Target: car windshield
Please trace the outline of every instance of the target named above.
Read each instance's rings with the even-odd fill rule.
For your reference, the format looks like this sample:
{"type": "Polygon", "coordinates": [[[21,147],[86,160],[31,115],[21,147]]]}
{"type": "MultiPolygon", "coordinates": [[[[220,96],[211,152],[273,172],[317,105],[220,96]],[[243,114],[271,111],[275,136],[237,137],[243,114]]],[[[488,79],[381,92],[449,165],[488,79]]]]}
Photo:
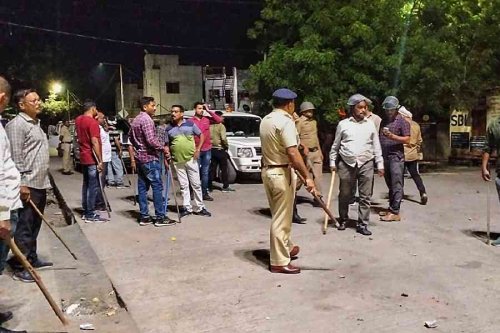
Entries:
{"type": "Polygon", "coordinates": [[[259,137],[259,130],[261,119],[252,117],[224,117],[224,124],[226,128],[226,135],[229,137],[259,137]]]}

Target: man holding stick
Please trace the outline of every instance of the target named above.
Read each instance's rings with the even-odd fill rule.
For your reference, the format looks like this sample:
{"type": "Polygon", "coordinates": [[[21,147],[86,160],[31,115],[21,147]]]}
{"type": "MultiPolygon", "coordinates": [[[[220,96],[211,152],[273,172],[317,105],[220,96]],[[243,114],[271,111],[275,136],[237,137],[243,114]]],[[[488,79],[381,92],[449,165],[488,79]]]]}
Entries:
{"type": "MultiPolygon", "coordinates": [[[[20,197],[20,188],[21,176],[15,165],[11,155],[11,148],[5,131],[2,125],[0,125],[0,240],[0,276],[5,268],[6,259],[9,251],[8,243],[6,243],[15,232],[18,218],[18,210],[23,207],[20,197]]],[[[4,111],[10,100],[11,88],[6,79],[0,76],[0,115],[4,111]]],[[[11,311],[0,313],[0,325],[14,317],[11,311]]],[[[16,332],[4,328],[0,328],[0,332],[16,332]]]]}
{"type": "Polygon", "coordinates": [[[278,89],[273,94],[273,102],[274,110],[263,118],[260,127],[260,136],[262,144],[262,178],[269,203],[272,216],[270,235],[270,271],[274,273],[299,274],[301,269],[290,264],[291,258],[299,254],[300,248],[292,243],[290,235],[296,183],[296,176],[293,169],[297,170],[304,179],[305,186],[309,192],[316,193],[314,181],[309,177],[309,173],[298,150],[298,136],[292,115],[295,110],[295,99],[297,95],[289,89],[278,89]]]}
{"type": "MultiPolygon", "coordinates": [[[[37,251],[37,239],[42,222],[41,218],[29,203],[30,199],[43,214],[46,203],[47,195],[46,191],[51,187],[49,179],[49,157],[47,136],[41,127],[38,116],[42,111],[42,102],[36,91],[32,89],[21,89],[14,94],[14,102],[20,112],[14,119],[7,124],[5,129],[11,145],[12,158],[21,175],[20,190],[20,195],[25,204],[20,210],[18,223],[15,233],[15,241],[18,247],[34,268],[40,269],[52,266],[52,262],[45,262],[38,258],[37,251]]],[[[16,258],[12,258],[9,263],[16,271],[12,277],[23,282],[34,282],[32,276],[20,264],[16,258]]]]}
{"type": "Polygon", "coordinates": [[[96,203],[97,197],[100,192],[99,177],[99,172],[103,172],[103,163],[102,156],[100,130],[98,121],[95,119],[98,113],[95,102],[90,100],[86,100],[83,105],[83,114],[75,119],[75,124],[80,150],[80,163],[82,166],[83,179],[82,188],[82,205],[84,212],[83,220],[87,223],[102,223],[108,221],[96,213],[96,203]]]}
{"type": "Polygon", "coordinates": [[[132,122],[129,134],[130,142],[129,151],[131,158],[131,167],[133,171],[137,170],[138,178],[138,186],[140,215],[139,224],[142,226],[153,224],[158,227],[175,225],[177,223],[165,215],[166,211],[163,195],[163,187],[161,175],[161,168],[159,160],[159,152],[164,151],[165,155],[168,155],[168,149],[157,137],[153,119],[152,118],[156,111],[156,104],[153,97],[141,97],[140,102],[141,112],[132,122]],[[150,187],[152,188],[155,213],[154,219],[149,214],[147,193],[150,187]]]}
{"type": "Polygon", "coordinates": [[[330,152],[330,167],[332,171],[337,171],[340,179],[339,206],[339,212],[340,218],[338,230],[345,230],[348,219],[349,203],[353,198],[354,190],[358,185],[360,201],[359,199],[358,218],[356,232],[368,236],[372,234],[367,228],[370,214],[371,198],[373,189],[374,159],[376,163],[379,176],[384,176],[384,167],[379,137],[374,123],[365,117],[370,100],[362,95],[356,94],[350,97],[347,103],[351,117],[339,122],[336,132],[335,139],[330,152]]]}

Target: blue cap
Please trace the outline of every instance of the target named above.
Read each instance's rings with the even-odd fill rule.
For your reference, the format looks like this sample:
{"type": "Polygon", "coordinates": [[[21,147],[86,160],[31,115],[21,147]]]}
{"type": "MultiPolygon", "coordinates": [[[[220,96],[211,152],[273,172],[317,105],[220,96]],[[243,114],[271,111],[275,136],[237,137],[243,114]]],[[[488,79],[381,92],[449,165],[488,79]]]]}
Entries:
{"type": "Polygon", "coordinates": [[[276,90],[272,95],[272,97],[287,100],[291,100],[297,98],[297,94],[294,92],[290,90],[285,88],[283,88],[276,90]]]}

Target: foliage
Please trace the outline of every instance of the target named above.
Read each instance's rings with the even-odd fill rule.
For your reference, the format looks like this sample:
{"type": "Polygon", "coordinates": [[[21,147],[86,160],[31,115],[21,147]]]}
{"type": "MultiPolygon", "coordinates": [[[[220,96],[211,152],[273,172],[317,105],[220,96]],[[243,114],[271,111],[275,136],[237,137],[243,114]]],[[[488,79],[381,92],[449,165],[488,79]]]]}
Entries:
{"type": "Polygon", "coordinates": [[[78,107],[74,101],[70,101],[69,105],[67,100],[62,98],[58,95],[51,93],[48,98],[44,100],[43,107],[44,113],[53,116],[59,116],[65,118],[67,114],[78,107]]]}
{"type": "Polygon", "coordinates": [[[251,67],[251,82],[266,98],[276,87],[287,87],[298,92],[301,100],[306,99],[316,104],[328,122],[335,122],[338,117],[337,109],[343,106],[349,95],[359,92],[373,99],[378,107],[386,94],[394,94],[415,113],[430,113],[436,115],[445,115],[452,107],[471,107],[488,87],[492,87],[500,74],[498,59],[500,48],[499,34],[500,30],[500,1],[459,0],[453,1],[429,0],[353,0],[293,0],[287,1],[267,0],[261,14],[261,18],[247,34],[257,40],[266,56],[263,60],[251,67]]]}

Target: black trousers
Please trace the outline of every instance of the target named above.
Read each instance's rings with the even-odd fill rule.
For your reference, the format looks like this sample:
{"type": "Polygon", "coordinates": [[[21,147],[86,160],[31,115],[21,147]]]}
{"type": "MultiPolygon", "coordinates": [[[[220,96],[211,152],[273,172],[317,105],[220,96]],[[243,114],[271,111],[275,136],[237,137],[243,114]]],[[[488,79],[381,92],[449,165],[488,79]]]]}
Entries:
{"type": "MultiPolygon", "coordinates": [[[[19,218],[14,237],[16,244],[29,261],[33,262],[37,260],[37,239],[41,226],[42,220],[40,216],[35,212],[30,203],[25,202],[24,207],[19,210],[19,218]]],[[[46,205],[47,197],[46,189],[41,189],[29,188],[30,192],[31,200],[40,211],[43,214],[46,205]]]]}
{"type": "Polygon", "coordinates": [[[227,188],[229,186],[228,179],[228,155],[226,151],[222,149],[217,149],[211,148],[211,168],[209,186],[210,188],[212,185],[212,181],[216,176],[217,164],[221,171],[221,179],[223,186],[223,188],[227,188]]]}
{"type": "Polygon", "coordinates": [[[426,192],[426,190],[422,179],[417,169],[418,161],[408,161],[410,162],[405,162],[405,165],[409,172],[419,191],[421,195],[426,192]]]}

